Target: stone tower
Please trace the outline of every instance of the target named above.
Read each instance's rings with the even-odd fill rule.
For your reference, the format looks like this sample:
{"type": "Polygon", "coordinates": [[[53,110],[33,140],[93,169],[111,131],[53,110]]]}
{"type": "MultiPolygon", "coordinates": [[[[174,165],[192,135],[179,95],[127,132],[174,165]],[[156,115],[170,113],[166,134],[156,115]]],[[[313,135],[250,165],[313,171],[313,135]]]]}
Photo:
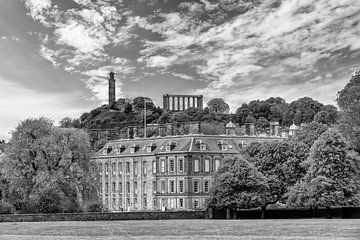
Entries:
{"type": "Polygon", "coordinates": [[[109,75],[110,75],[109,82],[109,108],[111,108],[115,102],[115,97],[116,99],[115,92],[115,82],[114,75],[116,75],[112,72],[110,72],[109,75]]]}

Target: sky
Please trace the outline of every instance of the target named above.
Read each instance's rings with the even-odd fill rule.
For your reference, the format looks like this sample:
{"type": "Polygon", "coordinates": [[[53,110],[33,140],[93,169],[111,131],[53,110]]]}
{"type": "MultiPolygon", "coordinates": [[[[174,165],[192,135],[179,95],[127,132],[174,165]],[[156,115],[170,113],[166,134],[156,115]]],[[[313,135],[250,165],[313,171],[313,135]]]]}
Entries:
{"type": "Polygon", "coordinates": [[[162,94],[203,94],[205,103],[215,97],[224,98],[233,111],[243,103],[253,100],[281,96],[288,102],[307,96],[326,104],[335,104],[337,92],[343,88],[350,79],[352,73],[360,67],[360,0],[197,0],[44,0],[0,0],[0,138],[9,138],[9,133],[20,121],[30,117],[47,116],[56,122],[67,116],[75,117],[107,102],[107,81],[110,70],[115,73],[117,98],[132,98],[138,96],[147,96],[153,99],[156,105],[161,106],[162,94]]]}

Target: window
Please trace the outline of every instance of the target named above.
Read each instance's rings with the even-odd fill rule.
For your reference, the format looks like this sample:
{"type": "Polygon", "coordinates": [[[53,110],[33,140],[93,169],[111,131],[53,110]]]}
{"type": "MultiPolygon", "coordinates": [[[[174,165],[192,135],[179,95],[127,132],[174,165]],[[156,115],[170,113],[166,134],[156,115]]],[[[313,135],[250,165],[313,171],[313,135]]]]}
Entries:
{"type": "Polygon", "coordinates": [[[175,208],[175,200],[176,199],[172,198],[170,200],[170,208],[173,209],[175,208]]]}
{"type": "Polygon", "coordinates": [[[165,171],[165,160],[161,160],[161,172],[164,173],[165,171]]]}
{"type": "Polygon", "coordinates": [[[108,208],[109,206],[109,202],[108,198],[105,198],[105,208],[108,208]]]}
{"type": "Polygon", "coordinates": [[[155,197],[153,200],[153,208],[156,209],[157,207],[157,200],[155,197]]]}
{"type": "Polygon", "coordinates": [[[205,144],[201,144],[200,146],[200,150],[203,151],[207,150],[206,149],[206,145],[205,144]]]}
{"type": "Polygon", "coordinates": [[[100,195],[102,195],[103,191],[103,187],[101,183],[100,188],[100,195]]]}
{"type": "Polygon", "coordinates": [[[183,158],[179,158],[178,161],[179,167],[178,165],[179,171],[179,172],[183,172],[184,170],[184,162],[183,158]]]}
{"type": "Polygon", "coordinates": [[[138,186],[137,182],[134,182],[134,194],[137,194],[138,192],[138,186]]]}
{"type": "Polygon", "coordinates": [[[136,162],[134,162],[134,175],[137,175],[138,173],[138,163],[136,162]]]}
{"type": "Polygon", "coordinates": [[[194,161],[194,172],[199,172],[199,161],[200,160],[196,159],[194,161]]]}
{"type": "Polygon", "coordinates": [[[137,197],[134,197],[134,209],[137,209],[138,205],[138,201],[137,197]]]}
{"type": "Polygon", "coordinates": [[[105,183],[105,194],[108,194],[109,190],[109,186],[108,183],[105,183]]]}
{"type": "Polygon", "coordinates": [[[112,191],[113,193],[116,192],[116,183],[114,181],[112,184],[112,191]]]}
{"type": "Polygon", "coordinates": [[[122,162],[119,162],[118,165],[118,169],[119,175],[122,175],[122,162]]]}
{"type": "Polygon", "coordinates": [[[120,195],[119,199],[118,208],[120,210],[122,210],[122,205],[123,207],[122,202],[122,198],[120,195]]]}
{"type": "Polygon", "coordinates": [[[244,144],[244,142],[242,141],[240,141],[238,142],[238,146],[241,150],[243,148],[244,144]]]}
{"type": "Polygon", "coordinates": [[[115,154],[120,154],[120,150],[121,149],[117,148],[113,151],[115,151],[115,154]]]}
{"type": "Polygon", "coordinates": [[[174,193],[175,191],[175,187],[174,180],[170,180],[169,185],[170,190],[169,188],[170,193],[174,193]]]}
{"type": "Polygon", "coordinates": [[[194,208],[199,208],[199,201],[200,200],[196,199],[194,201],[194,208]]]}
{"type": "Polygon", "coordinates": [[[122,194],[123,190],[122,189],[122,182],[119,182],[118,185],[118,190],[119,194],[122,194]]]}
{"type": "Polygon", "coordinates": [[[114,176],[116,173],[116,163],[112,163],[112,170],[114,176]]]}
{"type": "Polygon", "coordinates": [[[143,193],[146,194],[147,192],[146,181],[144,181],[143,184],[143,193]]]}
{"type": "Polygon", "coordinates": [[[147,168],[146,161],[143,161],[142,167],[143,169],[143,174],[146,175],[147,173],[147,168]]]}
{"type": "Polygon", "coordinates": [[[205,159],[205,172],[210,172],[210,160],[209,159],[205,159]]]}
{"type": "Polygon", "coordinates": [[[161,181],[161,193],[165,193],[165,181],[161,181]]]}
{"type": "Polygon", "coordinates": [[[130,198],[127,198],[127,207],[129,208],[131,203],[130,202],[130,198]]]}
{"type": "Polygon", "coordinates": [[[153,173],[156,173],[156,161],[153,161],[152,163],[152,167],[153,173]]]}
{"type": "Polygon", "coordinates": [[[131,147],[130,149],[130,153],[133,153],[131,154],[135,153],[135,147],[131,147]]]}
{"type": "Polygon", "coordinates": [[[171,150],[171,146],[169,145],[165,147],[167,148],[165,150],[168,152],[172,151],[171,150]]]}
{"type": "Polygon", "coordinates": [[[169,172],[174,172],[174,159],[172,158],[170,159],[169,160],[169,172]]]}
{"type": "Polygon", "coordinates": [[[99,170],[99,174],[102,175],[103,169],[102,170],[102,165],[100,162],[98,166],[99,170]]]}
{"type": "Polygon", "coordinates": [[[109,168],[108,163],[105,163],[105,174],[108,175],[109,168]]]}
{"type": "Polygon", "coordinates": [[[207,193],[209,192],[209,180],[205,180],[204,183],[204,192],[207,193]]]}
{"type": "Polygon", "coordinates": [[[183,180],[179,180],[179,192],[182,193],[184,192],[184,181],[183,180]]]}
{"type": "Polygon", "coordinates": [[[114,196],[112,199],[112,209],[115,210],[116,210],[116,199],[114,196]]]}
{"type": "Polygon", "coordinates": [[[157,186],[155,180],[153,183],[153,193],[157,193],[157,186]]]}
{"type": "Polygon", "coordinates": [[[221,147],[222,150],[227,150],[227,145],[226,144],[222,144],[221,147]]]}
{"type": "Polygon", "coordinates": [[[153,147],[149,146],[147,148],[147,153],[151,153],[152,152],[152,148],[153,147]]]}
{"type": "Polygon", "coordinates": [[[184,200],[185,199],[181,198],[179,200],[179,208],[183,208],[184,206],[184,200]]]}
{"type": "Polygon", "coordinates": [[[194,193],[198,193],[199,191],[199,181],[195,180],[193,185],[194,189],[193,187],[194,193]]]}
{"type": "Polygon", "coordinates": [[[130,162],[126,162],[126,174],[130,174],[130,162]]]}
{"type": "Polygon", "coordinates": [[[218,171],[220,167],[220,160],[216,159],[218,160],[215,160],[215,171],[218,171]]]}
{"type": "Polygon", "coordinates": [[[130,194],[130,182],[126,182],[126,190],[127,194],[130,194]]]}
{"type": "Polygon", "coordinates": [[[147,200],[145,197],[143,200],[143,208],[146,209],[147,207],[147,200]]]}

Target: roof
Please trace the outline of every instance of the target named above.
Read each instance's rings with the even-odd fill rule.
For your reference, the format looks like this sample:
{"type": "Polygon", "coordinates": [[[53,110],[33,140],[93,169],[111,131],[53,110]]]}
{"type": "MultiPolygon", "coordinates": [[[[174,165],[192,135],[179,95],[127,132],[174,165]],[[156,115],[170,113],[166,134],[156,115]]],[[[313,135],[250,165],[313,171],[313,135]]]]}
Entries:
{"type": "Polygon", "coordinates": [[[289,130],[298,130],[299,128],[300,127],[294,124],[296,123],[294,123],[290,126],[289,130]]]}
{"type": "Polygon", "coordinates": [[[212,135],[183,135],[181,136],[171,136],[151,138],[125,139],[110,141],[105,144],[104,148],[93,155],[93,158],[109,157],[132,156],[179,153],[194,153],[198,152],[217,153],[237,154],[241,150],[239,146],[245,142],[273,140],[281,140],[281,137],[267,137],[245,136],[212,135]],[[130,148],[135,145],[139,147],[136,150],[130,148]],[[122,150],[117,150],[122,146],[122,150]],[[147,147],[152,146],[150,149],[147,147]],[[205,145],[205,151],[203,145],[205,145]]]}
{"type": "Polygon", "coordinates": [[[226,128],[236,128],[235,124],[230,120],[230,122],[226,124],[226,128]]]}

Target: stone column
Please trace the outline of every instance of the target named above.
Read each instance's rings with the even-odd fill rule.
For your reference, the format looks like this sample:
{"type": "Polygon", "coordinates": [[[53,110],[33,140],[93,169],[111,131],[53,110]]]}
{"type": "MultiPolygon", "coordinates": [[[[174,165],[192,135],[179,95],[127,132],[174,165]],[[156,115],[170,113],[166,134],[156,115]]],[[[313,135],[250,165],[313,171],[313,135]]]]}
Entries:
{"type": "Polygon", "coordinates": [[[182,104],[183,108],[181,109],[186,110],[185,103],[185,99],[186,98],[182,97],[182,104]]]}
{"type": "Polygon", "coordinates": [[[193,101],[192,99],[193,103],[193,107],[197,107],[195,105],[195,97],[192,97],[193,101]]]}
{"type": "Polygon", "coordinates": [[[178,95],[177,100],[177,107],[178,105],[177,110],[180,111],[180,98],[178,95]]]}
{"type": "Polygon", "coordinates": [[[190,108],[190,99],[191,98],[187,97],[187,108],[190,108]]]}

